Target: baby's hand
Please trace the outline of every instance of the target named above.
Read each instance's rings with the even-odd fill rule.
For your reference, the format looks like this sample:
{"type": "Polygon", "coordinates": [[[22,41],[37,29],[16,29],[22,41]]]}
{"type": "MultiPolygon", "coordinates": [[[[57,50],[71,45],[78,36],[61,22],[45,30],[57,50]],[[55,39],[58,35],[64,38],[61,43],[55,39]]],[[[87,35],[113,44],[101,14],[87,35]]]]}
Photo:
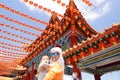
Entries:
{"type": "Polygon", "coordinates": [[[45,65],[44,68],[45,70],[49,70],[50,66],[49,65],[45,65]]]}

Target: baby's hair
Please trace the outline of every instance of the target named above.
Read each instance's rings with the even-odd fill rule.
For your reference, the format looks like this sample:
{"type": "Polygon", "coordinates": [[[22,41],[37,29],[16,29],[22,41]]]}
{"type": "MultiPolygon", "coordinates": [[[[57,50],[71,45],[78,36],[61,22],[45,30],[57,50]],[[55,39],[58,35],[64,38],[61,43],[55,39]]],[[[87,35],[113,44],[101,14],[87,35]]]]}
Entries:
{"type": "Polygon", "coordinates": [[[43,55],[41,55],[40,60],[45,56],[48,56],[48,58],[50,57],[46,54],[43,55]]]}
{"type": "MultiPolygon", "coordinates": [[[[50,61],[50,57],[46,54],[42,55],[41,55],[40,59],[40,63],[42,59],[44,56],[47,56],[50,61]]],[[[51,61],[47,62],[50,63],[50,62],[51,61]]]]}

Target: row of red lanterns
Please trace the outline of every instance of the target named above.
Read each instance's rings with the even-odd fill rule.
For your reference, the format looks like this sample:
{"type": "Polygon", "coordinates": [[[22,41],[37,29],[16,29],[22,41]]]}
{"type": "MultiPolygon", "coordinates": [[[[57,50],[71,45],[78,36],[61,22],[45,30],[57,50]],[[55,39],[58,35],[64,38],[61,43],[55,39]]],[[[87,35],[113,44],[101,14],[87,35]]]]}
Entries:
{"type": "Polygon", "coordinates": [[[25,40],[33,42],[33,40],[26,38],[22,36],[20,36],[16,34],[11,33],[7,31],[0,29],[0,32],[2,32],[8,35],[15,36],[13,37],[21,38],[25,40]]]}
{"type": "Polygon", "coordinates": [[[14,50],[20,52],[26,52],[23,50],[17,49],[16,47],[10,48],[8,47],[10,46],[2,46],[4,45],[0,46],[2,48],[9,50],[14,50]]]}
{"type": "Polygon", "coordinates": [[[38,4],[33,2],[33,1],[24,0],[25,3],[29,3],[30,5],[34,5],[33,6],[43,10],[43,11],[47,11],[48,13],[55,14],[61,17],[64,17],[62,15],[54,11],[52,11],[52,10],[42,6],[38,4]]]}
{"type": "MultiPolygon", "coordinates": [[[[27,25],[29,24],[24,24],[24,22],[19,22],[21,21],[14,20],[11,18],[9,18],[3,15],[0,15],[1,18],[5,18],[7,20],[12,21],[20,25],[22,25],[33,29],[43,32],[45,31],[41,30],[40,29],[33,26],[27,25]]],[[[43,21],[38,20],[27,15],[21,12],[19,12],[15,10],[4,5],[5,4],[0,4],[1,9],[2,8],[5,8],[6,9],[6,6],[8,9],[7,10],[9,10],[14,13],[19,13],[21,15],[19,16],[24,16],[29,18],[33,20],[36,20],[42,22],[46,24],[49,24],[43,21]]],[[[68,20],[69,20],[67,17],[65,18],[68,20]]],[[[54,26],[53,23],[52,25],[54,26]]],[[[56,28],[56,27],[55,26],[55,28],[56,28]]]]}
{"type": "Polygon", "coordinates": [[[24,48],[23,47],[17,46],[10,44],[4,42],[0,42],[0,44],[13,47],[20,49],[24,48]]]}
{"type": "Polygon", "coordinates": [[[1,57],[3,54],[3,57],[10,56],[12,59],[12,55],[14,58],[14,56],[18,57],[22,57],[26,55],[22,53],[12,52],[11,52],[4,50],[0,50],[1,54],[1,57]],[[4,56],[5,55],[7,56],[4,56]]]}
{"type": "Polygon", "coordinates": [[[0,38],[3,38],[10,41],[17,42],[21,44],[25,44],[23,45],[29,44],[24,42],[23,42],[19,40],[17,40],[7,37],[0,35],[0,38]]]}
{"type": "Polygon", "coordinates": [[[89,0],[81,0],[89,6],[89,7],[93,5],[92,4],[89,0]]]}
{"type": "Polygon", "coordinates": [[[0,3],[0,8],[4,8],[5,10],[9,10],[11,12],[24,17],[25,18],[27,18],[34,21],[38,22],[42,24],[47,25],[48,23],[44,21],[38,19],[28,15],[22,12],[20,12],[17,10],[15,10],[7,6],[5,6],[5,5],[0,3]]]}
{"type": "Polygon", "coordinates": [[[30,32],[29,32],[25,30],[23,30],[13,26],[11,26],[8,24],[0,23],[0,26],[4,26],[12,29],[15,30],[22,32],[26,34],[28,34],[33,36],[37,36],[38,37],[40,35],[30,32]]]}
{"type": "Polygon", "coordinates": [[[19,25],[22,25],[22,27],[25,26],[29,28],[31,28],[35,30],[40,31],[40,32],[44,30],[39,29],[39,28],[32,26],[28,24],[26,24],[23,22],[16,20],[11,19],[13,18],[8,18],[8,17],[1,14],[0,13],[0,17],[5,19],[6,20],[11,21],[9,22],[13,22],[19,25]]]}
{"type": "MultiPolygon", "coordinates": [[[[67,8],[67,5],[66,4],[61,2],[61,0],[57,0],[58,5],[59,4],[61,4],[62,7],[66,6],[67,8]]],[[[56,0],[52,0],[52,1],[56,1],[56,0]]]]}
{"type": "MultiPolygon", "coordinates": [[[[46,30],[41,30],[33,26],[27,25],[29,24],[24,24],[24,22],[21,22],[16,20],[12,20],[12,18],[9,18],[3,15],[0,15],[0,17],[4,18],[4,19],[12,21],[20,25],[27,26],[25,27],[31,28],[37,30],[41,32],[45,32],[48,33],[48,31],[46,30]]],[[[55,28],[53,29],[57,29],[61,30],[60,26],[56,27],[55,25],[51,24],[50,23],[51,27],[55,28]]],[[[19,31],[23,31],[25,33],[29,33],[29,34],[38,36],[40,36],[33,33],[21,30],[19,31]]],[[[4,24],[0,23],[0,26],[4,26],[4,24]]],[[[18,30],[18,28],[15,28],[15,30],[18,30]]],[[[9,25],[5,25],[8,26],[9,28],[9,25]]],[[[12,26],[11,28],[13,28],[12,26]]]]}
{"type": "MultiPolygon", "coordinates": [[[[39,8],[37,9],[42,9],[43,11],[47,11],[48,13],[55,14],[60,17],[64,18],[69,21],[70,21],[70,18],[66,16],[64,17],[63,15],[51,10],[52,9],[49,9],[40,5],[39,5],[36,3],[35,3],[32,1],[24,0],[25,3],[29,3],[30,5],[34,5],[33,6],[39,8]],[[36,4],[38,5],[36,5],[34,4],[36,4]]],[[[74,11],[76,11],[75,9],[74,11]]]]}

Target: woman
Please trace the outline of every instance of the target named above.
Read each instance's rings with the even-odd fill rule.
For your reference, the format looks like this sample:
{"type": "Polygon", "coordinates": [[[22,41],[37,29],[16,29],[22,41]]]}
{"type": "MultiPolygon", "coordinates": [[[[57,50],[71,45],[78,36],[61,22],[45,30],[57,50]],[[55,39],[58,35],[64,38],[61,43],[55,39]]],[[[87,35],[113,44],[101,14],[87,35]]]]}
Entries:
{"type": "Polygon", "coordinates": [[[64,72],[64,61],[62,55],[62,49],[58,47],[55,47],[50,50],[51,53],[50,54],[51,59],[50,63],[51,61],[50,65],[51,64],[49,69],[45,76],[44,76],[43,80],[63,80],[64,72]]]}

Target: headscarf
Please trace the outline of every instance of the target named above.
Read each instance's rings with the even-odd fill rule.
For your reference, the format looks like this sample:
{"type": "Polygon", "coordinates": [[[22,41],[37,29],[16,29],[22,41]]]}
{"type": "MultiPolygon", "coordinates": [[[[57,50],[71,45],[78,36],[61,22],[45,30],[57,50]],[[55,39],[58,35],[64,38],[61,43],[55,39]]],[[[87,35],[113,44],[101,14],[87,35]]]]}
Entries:
{"type": "Polygon", "coordinates": [[[53,52],[58,52],[60,56],[59,55],[59,59],[55,62],[58,62],[62,67],[64,73],[64,60],[62,54],[62,49],[58,47],[53,47],[50,51],[50,52],[55,51],[53,52]]]}

